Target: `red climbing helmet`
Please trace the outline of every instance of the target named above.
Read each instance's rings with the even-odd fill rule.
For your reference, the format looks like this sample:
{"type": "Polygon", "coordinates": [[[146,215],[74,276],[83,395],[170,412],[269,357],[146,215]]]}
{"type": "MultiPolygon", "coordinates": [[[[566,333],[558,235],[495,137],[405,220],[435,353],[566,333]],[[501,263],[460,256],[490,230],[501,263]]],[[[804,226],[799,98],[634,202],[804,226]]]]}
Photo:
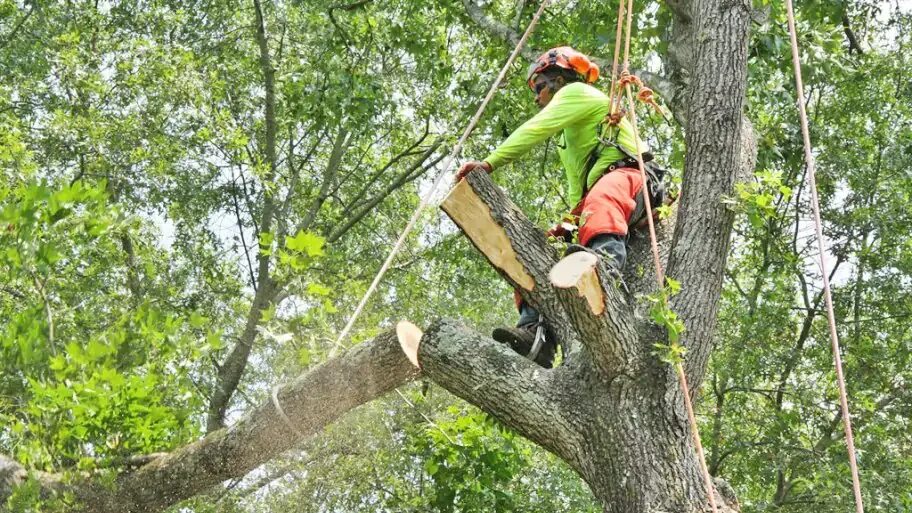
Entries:
{"type": "Polygon", "coordinates": [[[535,62],[530,65],[527,77],[527,83],[534,91],[534,81],[536,76],[552,66],[556,66],[577,72],[583,79],[587,83],[593,83],[599,77],[599,67],[585,55],[568,46],[563,46],[551,49],[540,56],[535,62]]]}

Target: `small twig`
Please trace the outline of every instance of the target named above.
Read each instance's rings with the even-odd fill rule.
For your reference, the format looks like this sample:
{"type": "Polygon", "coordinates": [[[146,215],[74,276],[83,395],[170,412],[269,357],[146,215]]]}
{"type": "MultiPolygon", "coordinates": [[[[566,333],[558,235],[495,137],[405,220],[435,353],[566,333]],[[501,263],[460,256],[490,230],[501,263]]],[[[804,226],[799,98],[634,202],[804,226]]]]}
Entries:
{"type": "Polygon", "coordinates": [[[451,444],[455,445],[459,445],[436,423],[425,414],[398,389],[396,389],[397,394],[401,397],[406,404],[415,409],[424,420],[430,425],[440,431],[443,435],[451,444]]]}
{"type": "MultiPolygon", "coordinates": [[[[240,210],[237,194],[237,186],[233,184],[228,188],[230,189],[234,207],[241,244],[243,247],[249,271],[250,284],[255,291],[257,288],[257,282],[256,277],[245,236],[244,231],[244,226],[240,210]]],[[[232,174],[232,179],[235,180],[233,172],[232,174]]]]}
{"type": "Polygon", "coordinates": [[[49,346],[52,354],[55,356],[57,355],[55,344],[54,323],[52,310],[49,301],[45,292],[44,284],[40,281],[36,275],[32,272],[32,277],[36,287],[43,302],[48,324],[48,332],[49,346]]]}

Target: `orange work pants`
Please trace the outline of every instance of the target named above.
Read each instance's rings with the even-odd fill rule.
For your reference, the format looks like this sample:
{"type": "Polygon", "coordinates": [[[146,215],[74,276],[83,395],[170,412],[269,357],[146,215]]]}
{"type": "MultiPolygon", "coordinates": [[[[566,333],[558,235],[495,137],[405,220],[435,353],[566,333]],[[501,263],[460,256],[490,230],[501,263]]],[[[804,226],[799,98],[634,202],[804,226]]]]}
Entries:
{"type": "Polygon", "coordinates": [[[636,206],[636,197],[642,188],[643,184],[639,168],[621,168],[610,172],[600,178],[584,198],[581,203],[579,229],[579,243],[587,247],[589,242],[595,235],[610,233],[624,236],[628,233],[628,222],[636,206]]]}

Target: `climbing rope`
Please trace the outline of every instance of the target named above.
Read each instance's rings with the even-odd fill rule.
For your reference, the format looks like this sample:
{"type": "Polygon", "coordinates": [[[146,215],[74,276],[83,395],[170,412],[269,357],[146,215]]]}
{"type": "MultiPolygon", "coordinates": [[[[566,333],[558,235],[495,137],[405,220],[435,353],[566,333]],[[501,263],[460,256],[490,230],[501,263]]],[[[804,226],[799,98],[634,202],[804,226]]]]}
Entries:
{"type": "Polygon", "coordinates": [[[611,76],[611,83],[609,91],[609,113],[615,113],[614,105],[615,97],[614,99],[618,71],[619,57],[619,51],[623,30],[623,19],[625,0],[619,0],[618,16],[617,21],[616,35],[611,76]]]}
{"type": "Polygon", "coordinates": [[[330,359],[336,355],[342,344],[384,275],[389,268],[418,219],[420,215],[430,202],[439,186],[448,175],[449,168],[460,153],[467,139],[475,127],[491,99],[506,75],[507,71],[526,43],[549,1],[543,0],[528,26],[490,88],[475,114],[445,162],[441,171],[430,188],[422,198],[389,254],[349,320],[335,342],[329,354],[330,359]]]}
{"type": "Polygon", "coordinates": [[[808,179],[810,185],[812,210],[814,215],[815,229],[819,255],[819,265],[822,276],[828,323],[839,392],[841,410],[852,477],[856,513],[864,513],[859,476],[855,452],[854,440],[840,353],[840,348],[837,331],[823,244],[822,225],[820,216],[815,173],[815,164],[809,134],[809,128],[805,106],[803,85],[792,0],[786,0],[787,13],[791,47],[792,61],[796,83],[796,91],[808,179]]]}
{"type": "MultiPolygon", "coordinates": [[[[663,289],[665,285],[665,278],[660,259],[650,196],[648,192],[648,181],[640,144],[634,98],[630,87],[634,85],[641,89],[638,98],[642,101],[654,104],[651,89],[644,87],[640,79],[629,72],[629,55],[632,21],[632,0],[629,0],[625,11],[623,0],[620,0],[618,26],[621,26],[620,17],[626,17],[626,31],[623,68],[617,81],[617,106],[610,102],[609,122],[616,120],[615,124],[619,122],[621,116],[616,115],[620,106],[620,89],[624,89],[628,102],[627,114],[632,127],[636,150],[636,156],[642,182],[644,201],[658,288],[663,289]]],[[[707,466],[686,377],[681,361],[676,361],[674,365],[682,395],[708,499],[712,512],[717,513],[713,482],[707,466]]],[[[616,44],[614,62],[618,61],[618,48],[616,44]]],[[[615,83],[615,70],[612,70],[612,83],[615,83]]],[[[662,294],[662,300],[667,303],[667,294],[662,294]]],[[[610,99],[615,97],[613,89],[610,99]]],[[[619,36],[615,39],[619,41],[619,36]]]]}

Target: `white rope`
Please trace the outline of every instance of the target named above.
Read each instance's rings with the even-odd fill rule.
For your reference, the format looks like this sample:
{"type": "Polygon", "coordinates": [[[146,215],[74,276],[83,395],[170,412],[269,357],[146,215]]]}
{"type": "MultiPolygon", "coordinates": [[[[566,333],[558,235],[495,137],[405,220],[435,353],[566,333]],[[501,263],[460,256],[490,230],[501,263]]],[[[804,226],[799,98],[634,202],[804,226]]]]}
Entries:
{"type": "Polygon", "coordinates": [[[389,268],[424,209],[430,202],[439,186],[448,175],[449,168],[460,153],[465,143],[506,74],[509,68],[522,49],[537,23],[549,0],[543,0],[538,10],[533,17],[529,25],[501,70],[478,109],[445,162],[440,173],[421,200],[368,289],[335,342],[329,354],[330,358],[336,356],[342,344],[384,275],[389,268]]]}
{"type": "Polygon", "coordinates": [[[278,397],[278,389],[281,388],[277,385],[272,388],[271,394],[272,402],[279,416],[290,430],[301,439],[305,438],[305,436],[301,431],[296,428],[284,411],[280,404],[278,397]]]}

